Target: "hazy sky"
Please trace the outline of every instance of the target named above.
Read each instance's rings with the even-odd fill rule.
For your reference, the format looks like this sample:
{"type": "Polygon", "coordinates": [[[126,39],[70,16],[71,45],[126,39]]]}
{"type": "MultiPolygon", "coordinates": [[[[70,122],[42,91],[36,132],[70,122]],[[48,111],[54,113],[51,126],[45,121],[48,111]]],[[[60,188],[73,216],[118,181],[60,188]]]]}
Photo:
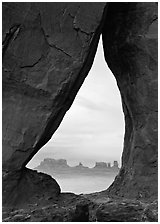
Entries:
{"type": "Polygon", "coordinates": [[[75,165],[80,162],[91,167],[97,161],[112,162],[117,159],[120,163],[123,146],[124,128],[124,119],[121,102],[120,94],[114,77],[107,65],[104,59],[102,44],[102,40],[100,40],[99,44],[92,68],[89,73],[76,97],[74,102],[69,110],[66,114],[60,126],[53,136],[51,140],[39,151],[28,165],[28,167],[32,168],[39,164],[41,160],[48,157],[57,159],[60,158],[68,159],[68,164],[75,165]]]}

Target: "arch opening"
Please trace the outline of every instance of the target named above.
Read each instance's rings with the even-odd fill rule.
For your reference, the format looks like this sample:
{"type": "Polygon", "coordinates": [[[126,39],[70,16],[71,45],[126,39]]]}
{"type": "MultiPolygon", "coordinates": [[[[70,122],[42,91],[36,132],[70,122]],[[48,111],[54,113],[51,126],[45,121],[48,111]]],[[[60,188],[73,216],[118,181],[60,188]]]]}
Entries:
{"type": "MultiPolygon", "coordinates": [[[[90,8],[80,2],[78,16],[74,14],[78,6],[68,2],[67,10],[63,9],[63,4],[46,4],[36,3],[33,8],[33,17],[26,13],[28,9],[28,4],[17,4],[13,7],[4,7],[4,20],[6,21],[3,25],[4,40],[3,81],[3,125],[3,169],[4,173],[3,180],[3,198],[4,204],[16,203],[20,198],[20,203],[25,202],[34,195],[37,188],[42,194],[48,186],[48,175],[38,173],[32,170],[26,169],[26,164],[51,137],[60,124],[63,117],[71,105],[78,91],[90,69],[95,55],[100,34],[102,33],[105,56],[106,61],[115,76],[120,90],[125,118],[125,131],[124,146],[121,171],[106,193],[107,195],[140,199],[157,198],[157,155],[158,151],[157,104],[157,14],[157,3],[109,3],[91,4],[90,8]],[[50,29],[61,22],[61,32],[56,29],[50,29]],[[12,27],[11,21],[19,21],[20,25],[12,27]],[[32,180],[37,178],[42,184],[36,185],[32,180]],[[20,13],[21,6],[23,10],[20,17],[15,17],[16,13],[20,13]],[[31,190],[26,193],[23,186],[27,186],[31,190]],[[43,178],[47,181],[46,188],[43,184],[43,178]],[[88,24],[88,17],[83,15],[92,15],[88,24]],[[57,11],[61,12],[58,17],[56,15],[57,11]],[[51,44],[52,40],[56,45],[51,44]]],[[[55,180],[51,178],[51,193],[58,197],[61,191],[55,180]]]]}
{"type": "Polygon", "coordinates": [[[71,107],[66,114],[60,126],[54,134],[51,139],[32,159],[27,165],[27,167],[52,175],[57,181],[63,191],[71,191],[74,193],[89,193],[106,189],[111,184],[118,173],[121,165],[121,156],[123,148],[124,134],[124,118],[122,109],[120,93],[117,87],[116,81],[112,73],[105,62],[103,52],[102,39],[100,39],[92,67],[89,73],[79,91],[71,107]],[[115,165],[117,160],[119,168],[115,165]]]}

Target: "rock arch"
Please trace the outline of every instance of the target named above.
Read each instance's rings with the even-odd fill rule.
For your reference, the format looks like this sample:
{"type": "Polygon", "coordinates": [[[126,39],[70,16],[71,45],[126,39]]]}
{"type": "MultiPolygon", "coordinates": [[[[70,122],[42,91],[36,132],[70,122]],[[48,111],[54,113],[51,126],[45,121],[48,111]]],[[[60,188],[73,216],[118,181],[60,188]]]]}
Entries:
{"type": "MultiPolygon", "coordinates": [[[[122,167],[121,172],[107,192],[115,195],[129,197],[157,197],[157,73],[157,3],[64,3],[3,3],[3,167],[4,177],[3,181],[4,205],[10,196],[10,203],[17,203],[20,194],[26,200],[22,187],[26,184],[31,191],[26,197],[30,197],[34,195],[37,188],[30,180],[41,177],[38,174],[24,167],[35,154],[50,138],[61,122],[66,112],[70,107],[77,93],[92,65],[96,51],[99,38],[102,32],[106,60],[116,78],[121,93],[126,125],[126,130],[124,142],[124,150],[122,158],[122,167]]],[[[52,179],[52,193],[57,195],[61,192],[57,183],[52,179]]],[[[37,192],[41,192],[38,186],[37,192]]],[[[45,181],[49,180],[44,176],[45,181]]]]}
{"type": "Polygon", "coordinates": [[[125,117],[125,131],[124,146],[122,158],[122,168],[119,175],[109,190],[113,194],[130,196],[132,191],[132,197],[145,198],[155,196],[157,191],[157,160],[158,156],[157,137],[157,115],[158,109],[157,96],[157,23],[157,3],[116,3],[116,8],[113,4],[109,4],[104,27],[103,28],[103,42],[106,61],[115,76],[121,94],[123,109],[125,117]]]}

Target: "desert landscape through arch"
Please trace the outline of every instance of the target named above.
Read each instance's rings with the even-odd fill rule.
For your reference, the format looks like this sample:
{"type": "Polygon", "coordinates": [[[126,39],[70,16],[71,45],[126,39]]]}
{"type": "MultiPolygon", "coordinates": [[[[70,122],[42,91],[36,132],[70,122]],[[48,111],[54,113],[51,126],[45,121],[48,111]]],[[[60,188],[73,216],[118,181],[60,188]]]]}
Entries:
{"type": "MultiPolygon", "coordinates": [[[[31,198],[36,192],[40,192],[40,186],[33,186],[32,177],[40,181],[39,174],[25,168],[26,165],[37,151],[47,142],[58,127],[63,117],[72,104],[78,90],[82,84],[92,65],[100,35],[102,33],[105,56],[107,62],[117,81],[121,94],[126,126],[121,171],[112,185],[105,194],[122,197],[142,199],[157,198],[157,97],[157,3],[121,3],[21,3],[3,3],[3,170],[4,174],[3,183],[3,196],[4,204],[24,203],[27,198],[31,198]],[[24,185],[31,189],[25,196],[24,185]]],[[[60,190],[56,182],[52,179],[52,194],[59,195],[60,190]]]]}
{"type": "Polygon", "coordinates": [[[102,36],[100,38],[93,64],[83,84],[78,92],[72,105],[64,117],[59,127],[49,141],[41,148],[27,165],[28,168],[37,170],[50,175],[57,181],[60,186],[62,192],[85,193],[92,193],[96,191],[105,190],[113,181],[119,170],[112,164],[116,160],[121,167],[121,158],[123,146],[125,126],[124,125],[124,117],[120,94],[115,78],[105,62],[102,41],[102,36]],[[83,166],[78,167],[79,162],[83,166]],[[105,176],[105,171],[109,175],[105,176]],[[87,169],[94,167],[96,169],[87,169]],[[100,161],[102,166],[100,168],[100,161]]]}

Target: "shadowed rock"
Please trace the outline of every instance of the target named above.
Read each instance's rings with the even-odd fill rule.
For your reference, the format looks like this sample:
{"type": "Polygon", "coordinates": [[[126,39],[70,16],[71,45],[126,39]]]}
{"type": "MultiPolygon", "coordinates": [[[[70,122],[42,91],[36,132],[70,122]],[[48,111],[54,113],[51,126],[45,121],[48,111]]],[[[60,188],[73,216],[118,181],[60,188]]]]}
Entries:
{"type": "Polygon", "coordinates": [[[96,213],[97,221],[100,222],[149,222],[156,222],[158,221],[157,216],[157,214],[154,214],[154,212],[148,208],[145,208],[145,206],[137,201],[126,201],[122,202],[116,201],[109,201],[111,202],[102,205],[98,208],[96,213]]]}
{"type": "Polygon", "coordinates": [[[119,174],[114,182],[108,190],[109,193],[113,195],[123,196],[137,198],[147,198],[152,197],[157,198],[157,172],[158,150],[158,126],[157,118],[158,106],[157,100],[158,98],[158,88],[157,81],[158,67],[157,65],[158,61],[157,48],[158,50],[157,15],[157,3],[109,3],[104,27],[103,28],[103,41],[105,57],[109,67],[115,76],[121,94],[123,110],[125,117],[125,131],[124,146],[122,158],[122,167],[119,174]]]}
{"type": "MultiPolygon", "coordinates": [[[[26,171],[26,165],[44,144],[46,144],[60,124],[66,112],[70,107],[76,95],[92,65],[101,32],[103,36],[104,51],[106,60],[116,79],[121,95],[126,127],[122,160],[122,166],[120,173],[106,193],[112,195],[138,198],[157,198],[157,97],[157,24],[157,3],[124,3],[108,3],[108,8],[105,3],[29,3],[11,3],[5,2],[3,6],[3,119],[3,170],[7,175],[4,180],[3,191],[8,193],[4,193],[3,198],[5,205],[9,205],[13,202],[21,203],[21,199],[24,192],[18,189],[23,189],[23,185],[32,189],[32,182],[27,180],[31,171],[26,171]]],[[[57,182],[54,186],[56,194],[60,192],[57,182]]],[[[36,178],[42,177],[35,174],[36,178]]]]}
{"type": "Polygon", "coordinates": [[[3,205],[7,205],[17,207],[23,207],[23,205],[33,204],[37,202],[41,197],[45,200],[50,196],[51,196],[56,199],[57,197],[60,193],[60,188],[57,182],[50,176],[46,174],[35,171],[26,168],[22,171],[16,171],[5,173],[3,173],[3,187],[2,191],[3,195],[3,205]]]}
{"type": "Polygon", "coordinates": [[[75,222],[89,222],[89,209],[88,204],[84,203],[80,203],[76,205],[75,213],[73,214],[72,221],[75,222]]]}
{"type": "Polygon", "coordinates": [[[9,3],[3,3],[3,105],[3,170],[16,170],[21,169],[26,165],[42,146],[48,142],[59,125],[66,112],[70,107],[78,91],[90,69],[94,58],[102,28],[102,19],[106,3],[9,3]]]}
{"type": "MultiPolygon", "coordinates": [[[[107,3],[71,3],[3,3],[3,170],[6,172],[18,171],[23,173],[23,170],[26,165],[43,145],[46,144],[58,127],[66,112],[70,107],[78,91],[89,71],[93,62],[99,39],[102,30],[104,10],[107,3]]],[[[7,200],[8,194],[4,194],[4,199],[5,203],[10,205],[11,201],[7,200]]],[[[5,180],[4,191],[7,184],[5,180]]],[[[23,179],[23,174],[19,176],[23,179]]],[[[19,195],[18,192],[13,194],[19,195]]],[[[58,187],[55,191],[59,191],[58,187]]]]}

